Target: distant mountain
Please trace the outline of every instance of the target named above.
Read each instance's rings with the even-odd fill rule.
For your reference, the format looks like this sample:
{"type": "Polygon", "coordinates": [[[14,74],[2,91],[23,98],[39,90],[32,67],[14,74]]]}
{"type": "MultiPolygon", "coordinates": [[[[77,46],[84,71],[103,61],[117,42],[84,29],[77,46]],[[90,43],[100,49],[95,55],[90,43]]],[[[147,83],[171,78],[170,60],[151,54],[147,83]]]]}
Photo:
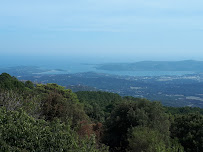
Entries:
{"type": "Polygon", "coordinates": [[[117,71],[189,71],[202,72],[203,70],[203,61],[185,60],[183,61],[144,61],[132,63],[115,63],[103,64],[96,67],[98,70],[117,71]]]}

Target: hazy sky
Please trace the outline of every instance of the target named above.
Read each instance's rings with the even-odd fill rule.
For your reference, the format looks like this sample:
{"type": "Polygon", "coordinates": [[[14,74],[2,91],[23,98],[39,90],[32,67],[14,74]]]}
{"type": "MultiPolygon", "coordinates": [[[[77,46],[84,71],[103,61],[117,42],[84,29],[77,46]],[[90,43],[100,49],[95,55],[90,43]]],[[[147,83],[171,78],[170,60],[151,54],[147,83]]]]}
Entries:
{"type": "Polygon", "coordinates": [[[203,60],[203,0],[56,0],[35,0],[31,1],[27,0],[0,0],[0,56],[5,58],[11,56],[32,56],[36,57],[43,56],[70,57],[78,56],[87,59],[95,59],[107,61],[126,61],[149,60],[177,60],[190,59],[203,60]]]}

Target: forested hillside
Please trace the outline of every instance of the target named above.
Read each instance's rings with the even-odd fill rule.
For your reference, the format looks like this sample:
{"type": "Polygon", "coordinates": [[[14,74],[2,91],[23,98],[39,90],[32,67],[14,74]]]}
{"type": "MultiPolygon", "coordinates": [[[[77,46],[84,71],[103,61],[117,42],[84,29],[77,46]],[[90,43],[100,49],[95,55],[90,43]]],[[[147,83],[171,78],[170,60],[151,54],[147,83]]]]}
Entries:
{"type": "Polygon", "coordinates": [[[161,103],[138,98],[130,97],[122,97],[117,94],[105,92],[87,91],[82,91],[74,93],[70,90],[56,84],[34,84],[30,81],[20,81],[6,73],[1,73],[0,79],[0,151],[26,152],[33,151],[39,152],[50,151],[57,152],[103,152],[107,151],[114,152],[170,152],[199,152],[203,151],[203,110],[200,108],[181,107],[183,108],[164,107],[161,103]]]}

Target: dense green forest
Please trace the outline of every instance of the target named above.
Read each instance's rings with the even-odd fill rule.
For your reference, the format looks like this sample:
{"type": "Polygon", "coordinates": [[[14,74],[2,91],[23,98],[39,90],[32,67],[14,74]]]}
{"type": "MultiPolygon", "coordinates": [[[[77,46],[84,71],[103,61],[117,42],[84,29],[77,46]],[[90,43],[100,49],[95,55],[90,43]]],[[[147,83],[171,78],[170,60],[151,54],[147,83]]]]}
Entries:
{"type": "Polygon", "coordinates": [[[165,152],[199,152],[203,151],[203,109],[199,108],[183,107],[179,108],[169,107],[165,107],[159,102],[152,102],[146,99],[135,98],[130,96],[122,97],[117,94],[107,92],[95,91],[82,91],[74,93],[70,90],[56,84],[34,84],[30,81],[20,81],[6,73],[0,74],[0,151],[27,152],[32,151],[75,152],[165,152]]]}

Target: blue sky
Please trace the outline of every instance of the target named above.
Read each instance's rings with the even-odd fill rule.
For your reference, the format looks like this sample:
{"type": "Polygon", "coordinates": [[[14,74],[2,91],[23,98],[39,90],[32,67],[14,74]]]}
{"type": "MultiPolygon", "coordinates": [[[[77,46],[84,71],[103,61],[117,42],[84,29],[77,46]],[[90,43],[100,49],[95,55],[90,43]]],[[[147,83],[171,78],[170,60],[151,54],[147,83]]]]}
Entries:
{"type": "Polygon", "coordinates": [[[143,60],[181,60],[188,59],[203,60],[203,0],[110,0],[36,0],[32,1],[24,0],[0,0],[0,49],[1,57],[21,56],[26,57],[55,57],[83,58],[91,61],[91,59],[115,62],[131,62],[143,60]]]}

